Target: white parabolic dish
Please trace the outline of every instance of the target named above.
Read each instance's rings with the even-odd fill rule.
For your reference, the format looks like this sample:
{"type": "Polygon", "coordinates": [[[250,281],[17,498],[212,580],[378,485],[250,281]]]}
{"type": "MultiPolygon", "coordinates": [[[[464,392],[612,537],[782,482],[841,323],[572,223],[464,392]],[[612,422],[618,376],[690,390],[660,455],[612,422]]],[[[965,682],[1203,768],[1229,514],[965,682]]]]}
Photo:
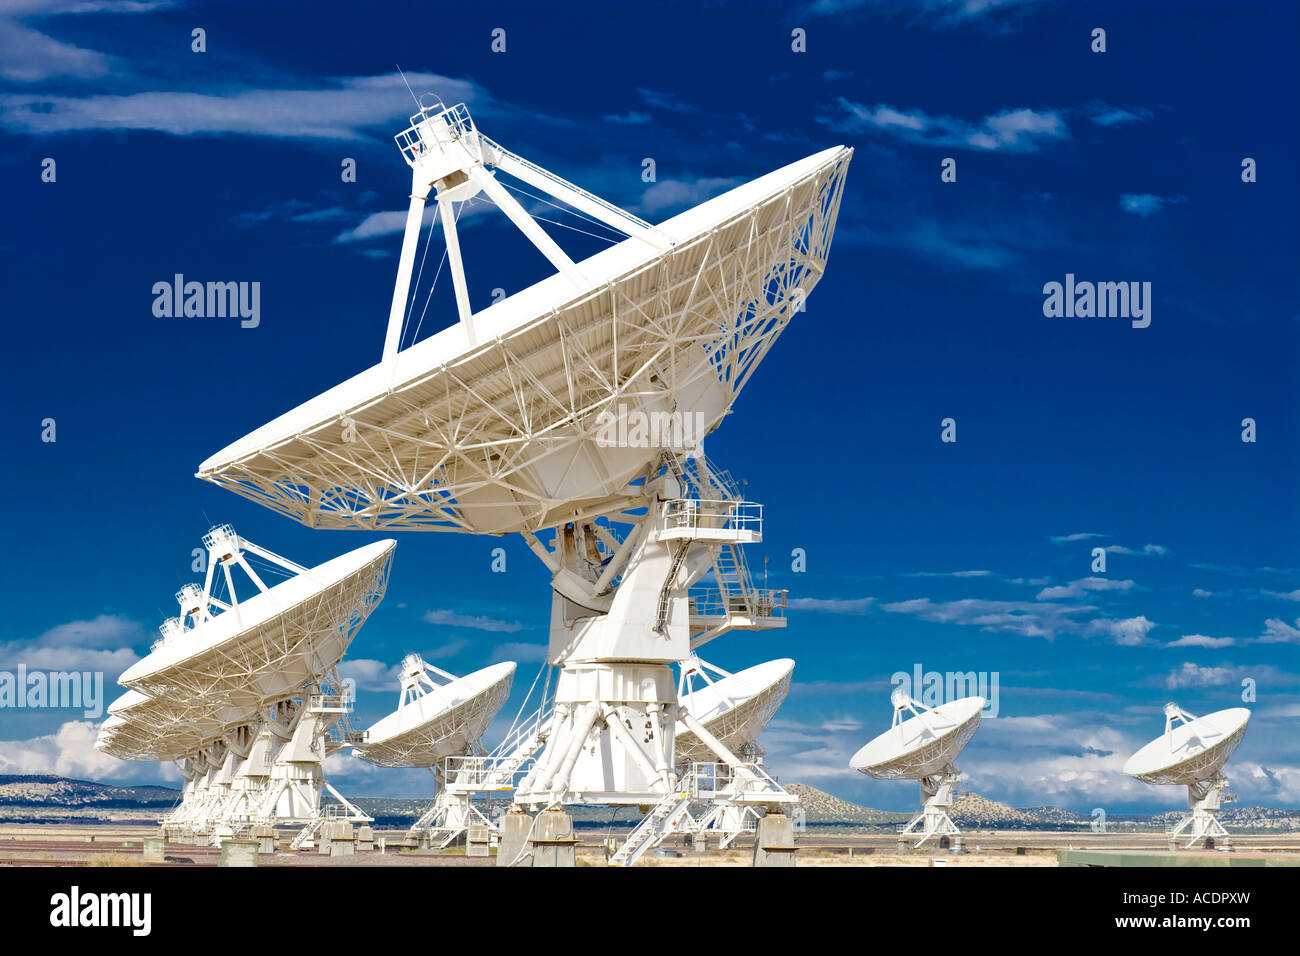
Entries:
{"type": "Polygon", "coordinates": [[[108,706],[108,715],[101,725],[95,749],[124,759],[141,760],[177,760],[193,754],[206,744],[220,739],[225,732],[237,726],[257,722],[257,712],[248,709],[232,708],[201,709],[188,706],[182,701],[160,700],[129,690],[108,706]]]}
{"type": "Polygon", "coordinates": [[[173,701],[181,707],[207,706],[214,715],[220,707],[253,709],[289,698],[306,684],[319,679],[341,659],[359,628],[384,595],[395,540],[370,543],[282,582],[201,623],[173,640],[167,641],[120,676],[120,683],[158,701],[173,701]]]}
{"type": "Polygon", "coordinates": [[[381,766],[404,767],[433,767],[446,757],[467,754],[475,747],[492,719],[508,697],[516,666],[515,662],[502,662],[482,669],[439,687],[406,704],[380,720],[367,731],[365,744],[355,748],[355,755],[381,766]]]}
{"type": "Polygon", "coordinates": [[[1130,757],[1123,767],[1124,773],[1146,783],[1156,785],[1193,785],[1214,778],[1241,742],[1251,713],[1248,708],[1231,708],[1208,714],[1178,725],[1146,745],[1130,757]]]}
{"type": "MultiPolygon", "coordinates": [[[[682,698],[682,703],[689,708],[691,715],[730,750],[734,752],[754,743],[787,695],[795,662],[790,659],[778,659],[751,667],[692,692],[682,698]]],[[[717,759],[712,750],[701,742],[687,727],[679,722],[676,727],[675,758],[679,764],[692,761],[707,762],[717,759]]]]}
{"type": "Polygon", "coordinates": [[[943,770],[953,762],[975,733],[986,703],[984,698],[976,696],[953,701],[896,724],[861,748],[850,761],[851,768],[881,779],[920,779],[943,770]]]}
{"type": "Polygon", "coordinates": [[[544,529],[583,517],[614,513],[643,501],[629,484],[660,459],[660,443],[601,442],[602,416],[677,416],[702,438],[721,421],[752,372],[824,271],[852,149],[834,146],[734,189],[654,227],[673,245],[665,252],[631,237],[577,264],[582,282],[558,273],[473,314],[474,346],[463,322],[443,329],[248,434],[202,463],[197,475],[312,527],[457,531],[495,534],[544,529]]]}

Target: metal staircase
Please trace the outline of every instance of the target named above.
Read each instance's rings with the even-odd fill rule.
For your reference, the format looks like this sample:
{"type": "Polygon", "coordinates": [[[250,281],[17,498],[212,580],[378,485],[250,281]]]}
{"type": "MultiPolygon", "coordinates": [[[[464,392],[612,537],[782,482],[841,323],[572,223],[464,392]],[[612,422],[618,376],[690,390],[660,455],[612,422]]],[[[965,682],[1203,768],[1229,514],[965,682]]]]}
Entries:
{"type": "Polygon", "coordinates": [[[656,845],[677,829],[678,824],[689,815],[689,804],[699,799],[699,779],[693,767],[683,777],[676,788],[664,796],[660,801],[632,832],[624,843],[609,860],[609,865],[624,867],[633,865],[647,850],[656,845]]]}

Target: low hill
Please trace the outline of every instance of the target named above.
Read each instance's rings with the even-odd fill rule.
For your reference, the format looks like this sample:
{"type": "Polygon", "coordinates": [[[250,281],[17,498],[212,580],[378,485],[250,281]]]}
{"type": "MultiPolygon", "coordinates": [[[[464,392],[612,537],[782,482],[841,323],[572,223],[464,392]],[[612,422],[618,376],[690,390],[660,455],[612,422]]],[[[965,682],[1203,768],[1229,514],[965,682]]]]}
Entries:
{"type": "Polygon", "coordinates": [[[172,806],[179,800],[180,792],[175,789],[159,786],[122,787],[49,775],[0,775],[0,806],[84,807],[141,808],[159,808],[172,806]]]}

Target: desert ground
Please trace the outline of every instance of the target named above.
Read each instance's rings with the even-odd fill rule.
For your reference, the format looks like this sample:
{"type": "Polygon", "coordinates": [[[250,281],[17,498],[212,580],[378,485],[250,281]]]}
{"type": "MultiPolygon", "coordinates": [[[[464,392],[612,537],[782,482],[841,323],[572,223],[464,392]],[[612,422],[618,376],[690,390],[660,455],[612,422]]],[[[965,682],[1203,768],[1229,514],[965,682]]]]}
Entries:
{"type": "MultiPolygon", "coordinates": [[[[1094,849],[1160,852],[1167,851],[1164,833],[1093,833],[1038,831],[971,831],[964,832],[965,852],[960,854],[933,845],[901,851],[894,834],[802,834],[797,841],[797,866],[935,866],[1056,867],[1060,849],[1094,849]]],[[[168,842],[163,863],[146,863],[143,857],[143,838],[162,835],[157,826],[48,824],[44,825],[0,824],[0,866],[217,866],[221,857],[221,848],[168,842]]],[[[259,855],[258,866],[492,866],[492,857],[467,857],[463,845],[436,850],[407,847],[403,831],[376,831],[385,848],[343,857],[325,855],[314,848],[289,850],[292,831],[280,830],[276,853],[259,855]]],[[[682,840],[673,840],[642,857],[637,866],[749,866],[753,855],[752,840],[741,840],[729,850],[697,850],[682,840]]],[[[1238,857],[1261,857],[1300,863],[1300,834],[1242,834],[1231,839],[1238,857]]],[[[607,852],[604,833],[581,833],[576,855],[579,866],[604,866],[607,852]]]]}

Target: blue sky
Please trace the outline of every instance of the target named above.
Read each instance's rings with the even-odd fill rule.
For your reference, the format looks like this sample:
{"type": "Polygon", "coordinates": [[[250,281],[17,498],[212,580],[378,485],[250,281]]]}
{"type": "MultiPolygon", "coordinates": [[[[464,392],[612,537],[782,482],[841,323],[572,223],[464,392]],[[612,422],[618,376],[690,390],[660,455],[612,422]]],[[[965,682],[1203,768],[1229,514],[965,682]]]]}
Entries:
{"type": "MultiPolygon", "coordinates": [[[[1296,187],[1296,10],[1287,4],[1204,5],[822,0],[809,5],[556,10],[539,4],[367,12],[321,3],[223,4],[21,0],[0,11],[0,254],[7,292],[6,515],[0,667],[81,667],[116,675],[145,651],[208,525],[225,520],[270,549],[311,564],[365,543],[365,534],[310,531],[191,477],[200,461],[253,428],[379,359],[410,178],[390,139],[413,109],[395,63],[417,89],[466,103],[490,137],[652,221],[832,144],[856,147],[826,276],[754,377],[707,451],[767,506],[767,538],[749,558],[793,598],[788,630],[718,640],[706,657],[731,670],[783,655],[798,659],[791,695],[762,741],[776,773],[882,809],[913,806],[915,786],[871,781],[846,769],[850,754],[889,723],[889,674],[914,669],[998,672],[1000,716],[986,722],[960,762],[972,790],[1015,804],[1146,811],[1182,806],[1183,794],[1124,779],[1122,760],[1161,729],[1166,699],[1197,713],[1240,704],[1243,678],[1256,682],[1251,728],[1228,770],[1241,802],[1300,807],[1300,529],[1296,187]],[[261,282],[261,321],[155,318],[151,287],[178,272],[194,279],[261,282]],[[1043,285],[1078,280],[1151,282],[1152,323],[1045,317],[1043,285]],[[1107,547],[1107,573],[1091,573],[1091,548],[1107,547]],[[945,417],[957,420],[957,443],[939,441],[945,417]],[[1107,30],[1107,52],[1090,52],[1093,28],[1107,30]],[[357,183],[339,179],[345,157],[357,160],[357,183]],[[956,159],[957,182],[940,182],[943,159],[956,159]],[[56,419],[57,442],[41,442],[42,419],[56,419]],[[206,53],[191,52],[192,28],[206,30],[206,53]],[[807,572],[791,571],[792,549],[806,549],[807,572]],[[506,53],[490,52],[495,27],[506,29],[506,53]],[[1256,419],[1257,442],[1241,441],[1243,418],[1256,419]],[[1244,157],[1257,161],[1257,182],[1241,181],[1244,157]],[[657,182],[642,182],[642,159],[655,159],[657,182]],[[40,181],[44,158],[56,160],[56,182],[40,181]],[[806,30],[807,52],[791,51],[794,29],[806,30]]],[[[462,672],[505,657],[521,661],[517,698],[531,682],[547,634],[547,575],[520,541],[414,533],[400,538],[388,596],[352,647],[363,725],[396,703],[391,668],[410,650],[462,672]],[[508,549],[508,573],[490,573],[494,546],[508,549]]],[[[155,765],[126,765],[92,753],[93,728],[70,711],[0,711],[0,772],[56,772],[123,781],[177,779],[155,765]]],[[[492,215],[462,223],[471,296],[521,289],[548,267],[492,215]]],[[[426,774],[377,770],[341,758],[334,778],[353,793],[429,793],[426,774]]],[[[422,337],[454,320],[449,281],[431,296],[422,337]]],[[[596,241],[560,229],[553,234],[575,257],[596,251],[596,241]]]]}

